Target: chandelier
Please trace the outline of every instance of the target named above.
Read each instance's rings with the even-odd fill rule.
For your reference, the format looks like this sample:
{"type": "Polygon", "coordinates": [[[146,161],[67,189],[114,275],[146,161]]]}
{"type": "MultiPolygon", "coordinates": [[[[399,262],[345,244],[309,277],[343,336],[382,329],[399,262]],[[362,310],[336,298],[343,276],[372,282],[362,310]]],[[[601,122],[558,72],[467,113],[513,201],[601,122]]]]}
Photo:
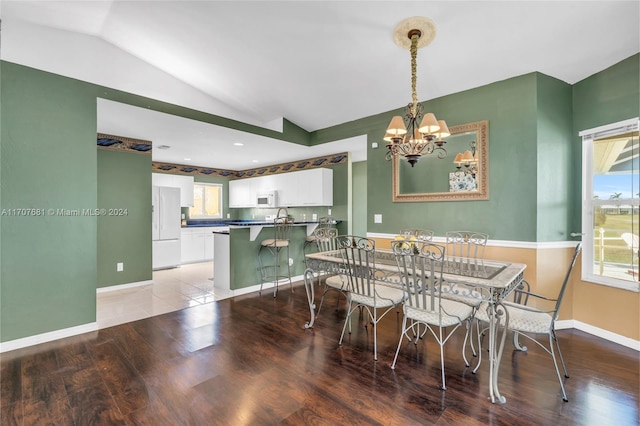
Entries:
{"type": "Polygon", "coordinates": [[[388,150],[384,159],[388,161],[399,155],[405,158],[413,167],[418,161],[422,155],[427,155],[436,152],[439,159],[445,158],[447,153],[443,146],[447,142],[442,139],[451,136],[445,120],[437,120],[433,113],[427,113],[423,115],[422,106],[418,101],[416,90],[417,72],[417,50],[429,44],[434,39],[436,32],[435,24],[431,19],[424,17],[413,17],[404,20],[398,24],[394,32],[394,41],[401,47],[410,50],[411,58],[411,74],[412,102],[407,105],[404,119],[400,116],[393,117],[386,131],[384,138],[388,150]]]}

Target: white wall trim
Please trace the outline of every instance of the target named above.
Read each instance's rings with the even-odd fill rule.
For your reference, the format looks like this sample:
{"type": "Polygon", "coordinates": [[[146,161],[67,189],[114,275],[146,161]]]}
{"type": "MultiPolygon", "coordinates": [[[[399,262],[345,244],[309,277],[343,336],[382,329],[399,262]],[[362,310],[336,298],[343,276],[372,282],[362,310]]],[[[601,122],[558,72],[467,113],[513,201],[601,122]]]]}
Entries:
{"type": "Polygon", "coordinates": [[[102,287],[98,287],[95,292],[99,294],[104,293],[126,289],[128,289],[136,287],[149,285],[153,284],[153,280],[147,280],[143,281],[135,282],[118,285],[102,287]]]}
{"type": "Polygon", "coordinates": [[[632,349],[640,352],[640,341],[629,338],[610,331],[587,324],[577,320],[561,320],[555,322],[556,330],[573,328],[588,333],[606,340],[632,349]]]}
{"type": "MultiPolygon", "coordinates": [[[[573,241],[542,242],[511,241],[509,240],[488,240],[486,245],[496,247],[514,248],[535,249],[544,249],[567,248],[572,248],[576,246],[577,242],[573,241]]],[[[398,234],[378,233],[372,233],[368,232],[366,237],[373,238],[389,239],[391,240],[398,234]]],[[[433,241],[437,243],[442,243],[446,242],[445,237],[438,236],[434,236],[433,241]]]]}
{"type": "Polygon", "coordinates": [[[35,345],[73,336],[98,330],[98,326],[97,322],[94,322],[68,328],[53,331],[10,341],[0,343],[0,353],[2,353],[35,345]]]}

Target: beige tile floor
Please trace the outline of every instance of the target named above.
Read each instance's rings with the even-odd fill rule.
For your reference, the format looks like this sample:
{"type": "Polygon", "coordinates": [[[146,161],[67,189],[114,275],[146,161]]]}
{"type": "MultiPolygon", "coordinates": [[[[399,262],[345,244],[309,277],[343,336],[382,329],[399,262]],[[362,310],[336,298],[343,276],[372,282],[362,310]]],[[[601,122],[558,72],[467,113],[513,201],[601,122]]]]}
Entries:
{"type": "Polygon", "coordinates": [[[126,289],[100,293],[97,296],[97,318],[98,328],[104,328],[124,323],[215,301],[230,297],[231,293],[215,287],[212,279],[213,273],[212,261],[185,265],[177,268],[153,271],[152,284],[126,289]]]}

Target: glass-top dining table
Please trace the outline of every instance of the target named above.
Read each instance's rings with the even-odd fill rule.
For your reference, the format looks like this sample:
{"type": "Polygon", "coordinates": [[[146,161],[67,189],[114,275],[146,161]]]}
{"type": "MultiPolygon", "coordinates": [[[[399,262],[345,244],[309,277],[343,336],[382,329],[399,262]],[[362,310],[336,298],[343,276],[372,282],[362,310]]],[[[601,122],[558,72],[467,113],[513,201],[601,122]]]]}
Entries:
{"type": "MultiPolygon", "coordinates": [[[[498,372],[507,333],[508,316],[502,302],[522,283],[524,276],[525,264],[492,260],[458,259],[448,259],[443,267],[443,278],[449,289],[463,295],[480,297],[488,303],[489,329],[489,390],[491,402],[506,403],[506,398],[500,394],[498,387],[498,372]],[[500,325],[504,326],[500,334],[500,325]]],[[[393,251],[384,249],[375,249],[375,261],[372,273],[376,281],[393,286],[402,286],[401,279],[393,251]]],[[[307,266],[316,273],[321,272],[332,274],[348,274],[341,251],[330,251],[306,254],[307,266]]],[[[315,326],[315,296],[314,283],[305,281],[305,286],[310,312],[310,320],[303,325],[307,329],[315,326]]]]}

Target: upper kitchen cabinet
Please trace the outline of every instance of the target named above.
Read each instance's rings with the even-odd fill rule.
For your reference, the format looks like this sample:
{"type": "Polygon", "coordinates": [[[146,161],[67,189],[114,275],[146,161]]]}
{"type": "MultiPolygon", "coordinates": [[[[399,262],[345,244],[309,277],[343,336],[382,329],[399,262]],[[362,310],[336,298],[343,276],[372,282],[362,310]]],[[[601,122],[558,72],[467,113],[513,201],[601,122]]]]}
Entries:
{"type": "Polygon", "coordinates": [[[313,169],[276,175],[279,200],[279,205],[285,207],[310,206],[333,206],[333,170],[322,168],[313,169]]]}
{"type": "Polygon", "coordinates": [[[181,207],[192,207],[194,204],[194,176],[189,176],[159,173],[152,173],[152,183],[154,186],[175,187],[180,188],[180,197],[181,201],[180,203],[181,207]]]}
{"type": "Polygon", "coordinates": [[[252,188],[252,181],[255,179],[249,178],[250,179],[233,180],[229,182],[229,207],[233,208],[254,207],[256,203],[255,194],[252,188]]]}
{"type": "Polygon", "coordinates": [[[333,170],[322,168],[313,169],[259,177],[229,181],[229,206],[233,208],[256,207],[256,197],[261,193],[277,191],[278,195],[278,206],[286,207],[307,206],[333,206],[333,170]]]}

